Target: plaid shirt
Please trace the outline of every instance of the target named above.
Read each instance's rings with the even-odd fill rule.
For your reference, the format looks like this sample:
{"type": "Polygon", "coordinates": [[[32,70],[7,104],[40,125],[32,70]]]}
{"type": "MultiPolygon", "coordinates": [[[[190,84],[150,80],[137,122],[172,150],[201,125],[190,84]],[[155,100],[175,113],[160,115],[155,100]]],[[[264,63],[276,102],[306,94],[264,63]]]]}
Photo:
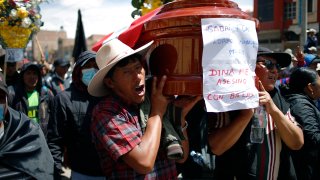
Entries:
{"type": "Polygon", "coordinates": [[[93,140],[100,157],[103,170],[108,179],[161,179],[166,180],[177,179],[177,174],[175,165],[175,161],[167,159],[166,154],[161,148],[159,150],[153,170],[149,174],[143,175],[136,172],[121,159],[120,157],[130,151],[141,142],[141,138],[143,134],[140,125],[138,115],[139,117],[139,109],[131,107],[127,107],[118,97],[110,96],[102,100],[93,110],[93,120],[91,126],[93,136],[93,140]]]}

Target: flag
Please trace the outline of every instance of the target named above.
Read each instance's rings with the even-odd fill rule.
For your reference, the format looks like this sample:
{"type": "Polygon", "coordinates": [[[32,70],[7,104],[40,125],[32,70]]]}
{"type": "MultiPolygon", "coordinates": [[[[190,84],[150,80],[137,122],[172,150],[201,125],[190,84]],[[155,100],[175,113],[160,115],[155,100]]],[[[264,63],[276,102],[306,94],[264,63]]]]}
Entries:
{"type": "Polygon", "coordinates": [[[130,47],[133,48],[136,44],[139,39],[140,36],[143,31],[143,25],[147,22],[153,17],[155,16],[160,12],[161,8],[162,7],[160,7],[156,9],[139,18],[132,22],[130,26],[126,29],[122,29],[120,33],[114,33],[114,32],[109,34],[104,37],[93,46],[92,49],[94,51],[98,51],[101,46],[113,38],[117,38],[124,43],[130,47]]]}
{"type": "Polygon", "coordinates": [[[79,8],[78,13],[77,27],[76,30],[75,41],[74,46],[73,53],[72,55],[76,62],[78,57],[80,53],[87,50],[86,41],[86,39],[83,26],[81,14],[81,12],[79,8]]]}

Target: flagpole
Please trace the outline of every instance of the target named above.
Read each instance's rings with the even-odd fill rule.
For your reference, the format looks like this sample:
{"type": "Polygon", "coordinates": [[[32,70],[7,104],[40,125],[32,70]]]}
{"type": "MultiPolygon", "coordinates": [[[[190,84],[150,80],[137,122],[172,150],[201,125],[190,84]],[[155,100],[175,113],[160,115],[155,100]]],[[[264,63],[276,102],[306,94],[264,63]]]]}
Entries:
{"type": "Polygon", "coordinates": [[[41,55],[41,60],[37,62],[39,62],[39,63],[44,65],[48,70],[51,70],[50,64],[48,63],[47,62],[44,55],[42,48],[37,37],[37,35],[35,35],[35,39],[39,50],[41,55]]]}
{"type": "Polygon", "coordinates": [[[41,46],[38,40],[37,35],[35,35],[35,39],[39,50],[40,51],[41,57],[40,63],[44,64],[43,63],[45,62],[43,62],[45,57],[41,46]]]}

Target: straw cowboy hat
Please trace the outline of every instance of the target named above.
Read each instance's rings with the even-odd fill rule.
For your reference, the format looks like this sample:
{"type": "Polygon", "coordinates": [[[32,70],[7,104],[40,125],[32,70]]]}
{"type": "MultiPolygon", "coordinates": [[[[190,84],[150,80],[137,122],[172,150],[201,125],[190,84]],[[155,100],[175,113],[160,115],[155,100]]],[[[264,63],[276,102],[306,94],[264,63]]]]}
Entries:
{"type": "Polygon", "coordinates": [[[131,55],[136,54],[136,53],[141,55],[144,56],[153,42],[153,41],[150,42],[135,50],[134,50],[125,44],[120,41],[120,40],[116,38],[111,40],[104,45],[98,50],[96,58],[96,62],[100,70],[96,73],[91,81],[88,86],[88,92],[93,96],[99,97],[107,95],[109,91],[105,86],[103,82],[103,80],[112,67],[113,67],[121,60],[131,55]]]}

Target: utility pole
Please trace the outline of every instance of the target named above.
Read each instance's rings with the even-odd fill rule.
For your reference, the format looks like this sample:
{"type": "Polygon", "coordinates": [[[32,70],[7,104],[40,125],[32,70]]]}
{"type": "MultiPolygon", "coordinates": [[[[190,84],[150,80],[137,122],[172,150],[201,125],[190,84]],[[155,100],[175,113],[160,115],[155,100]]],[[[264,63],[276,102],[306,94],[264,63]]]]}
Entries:
{"type": "Polygon", "coordinates": [[[308,21],[307,23],[307,12],[308,14],[307,5],[307,0],[300,0],[300,6],[299,4],[300,10],[299,12],[301,20],[300,21],[301,32],[300,37],[300,47],[303,48],[303,47],[306,42],[307,37],[306,33],[308,21]]]}

